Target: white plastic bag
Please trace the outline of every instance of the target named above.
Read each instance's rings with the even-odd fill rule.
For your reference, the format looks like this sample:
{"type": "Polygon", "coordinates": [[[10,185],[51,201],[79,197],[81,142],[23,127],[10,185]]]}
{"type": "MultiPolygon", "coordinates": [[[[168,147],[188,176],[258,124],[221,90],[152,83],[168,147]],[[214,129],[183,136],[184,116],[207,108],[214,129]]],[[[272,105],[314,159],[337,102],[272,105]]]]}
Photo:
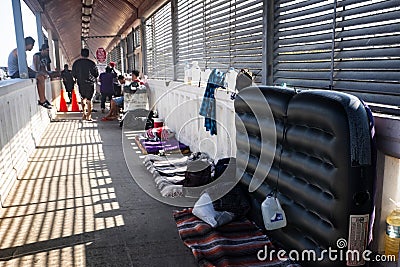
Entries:
{"type": "Polygon", "coordinates": [[[261,206],[264,223],[266,230],[274,230],[285,227],[287,223],[285,214],[277,198],[271,196],[267,196],[267,197],[263,202],[261,206]]]}
{"type": "Polygon", "coordinates": [[[212,201],[208,193],[204,192],[200,197],[198,201],[196,202],[194,207],[192,211],[193,215],[194,215],[202,220],[211,226],[211,227],[215,228],[224,224],[228,223],[233,220],[234,215],[230,212],[225,211],[219,212],[220,211],[215,211],[212,201]]]}

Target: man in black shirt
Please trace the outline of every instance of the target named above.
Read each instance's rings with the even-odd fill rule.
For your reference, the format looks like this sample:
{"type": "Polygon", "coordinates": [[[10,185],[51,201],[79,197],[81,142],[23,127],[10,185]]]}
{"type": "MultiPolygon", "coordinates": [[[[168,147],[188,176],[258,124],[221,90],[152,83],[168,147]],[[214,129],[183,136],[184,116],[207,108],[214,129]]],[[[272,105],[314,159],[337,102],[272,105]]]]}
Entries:
{"type": "Polygon", "coordinates": [[[49,75],[50,67],[51,60],[49,56],[49,46],[46,44],[42,44],[42,45],[39,52],[35,53],[33,57],[33,64],[34,70],[40,74],[45,75],[49,75]]]}
{"type": "Polygon", "coordinates": [[[68,69],[69,65],[67,64],[64,65],[64,69],[65,70],[61,71],[61,78],[62,78],[65,89],[68,94],[69,100],[71,103],[72,99],[72,92],[74,88],[74,84],[75,82],[73,78],[71,70],[68,69]]]}
{"type": "Polygon", "coordinates": [[[73,63],[72,70],[72,76],[76,79],[81,97],[82,99],[81,103],[83,112],[83,119],[90,121],[92,120],[91,116],[92,108],[92,98],[94,93],[95,87],[96,79],[99,75],[99,73],[96,65],[93,61],[89,59],[89,49],[85,48],[81,50],[81,58],[77,60],[73,63]]]}

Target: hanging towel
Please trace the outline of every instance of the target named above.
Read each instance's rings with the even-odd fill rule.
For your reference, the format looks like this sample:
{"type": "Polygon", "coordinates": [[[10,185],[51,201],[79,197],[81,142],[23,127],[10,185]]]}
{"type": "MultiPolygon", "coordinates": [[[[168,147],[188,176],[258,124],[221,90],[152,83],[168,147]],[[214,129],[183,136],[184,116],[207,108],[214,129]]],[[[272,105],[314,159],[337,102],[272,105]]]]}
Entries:
{"type": "Polygon", "coordinates": [[[213,69],[208,80],[207,86],[204,95],[199,114],[205,117],[205,125],[206,131],[210,131],[210,135],[217,135],[216,118],[216,109],[215,94],[214,96],[215,89],[220,87],[225,88],[224,85],[225,74],[217,69],[213,69]]]}

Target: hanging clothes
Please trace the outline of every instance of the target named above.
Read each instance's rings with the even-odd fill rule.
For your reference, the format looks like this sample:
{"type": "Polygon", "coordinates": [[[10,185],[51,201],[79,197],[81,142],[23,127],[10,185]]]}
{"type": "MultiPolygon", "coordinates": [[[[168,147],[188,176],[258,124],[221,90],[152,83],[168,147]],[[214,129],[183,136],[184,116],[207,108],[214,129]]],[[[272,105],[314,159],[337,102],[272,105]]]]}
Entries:
{"type": "Polygon", "coordinates": [[[210,135],[217,135],[216,112],[215,91],[216,88],[224,88],[225,73],[222,72],[217,69],[213,69],[209,77],[205,92],[203,98],[202,104],[201,105],[199,114],[205,117],[205,125],[206,131],[210,131],[210,135]]]}
{"type": "Polygon", "coordinates": [[[229,91],[234,92],[235,92],[236,88],[236,82],[238,74],[238,72],[232,67],[230,67],[228,71],[225,75],[225,82],[226,86],[225,86],[229,91]]]}

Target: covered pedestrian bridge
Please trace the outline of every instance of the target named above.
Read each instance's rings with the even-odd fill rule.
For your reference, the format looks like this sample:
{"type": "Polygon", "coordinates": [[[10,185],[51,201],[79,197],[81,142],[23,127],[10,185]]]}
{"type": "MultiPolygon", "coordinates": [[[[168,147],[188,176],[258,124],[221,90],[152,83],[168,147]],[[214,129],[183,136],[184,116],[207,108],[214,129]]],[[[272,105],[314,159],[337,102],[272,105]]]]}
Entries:
{"type": "MultiPolygon", "coordinates": [[[[178,135],[180,141],[190,146],[190,151],[207,151],[213,158],[236,157],[236,143],[234,95],[237,91],[226,78],[227,87],[216,90],[215,98],[218,104],[216,119],[224,128],[212,137],[204,128],[204,117],[196,121],[207,82],[207,71],[217,68],[228,74],[248,68],[254,75],[252,85],[278,85],[298,91],[310,89],[334,90],[358,96],[372,108],[375,121],[377,148],[377,178],[375,202],[376,221],[372,248],[378,252],[384,252],[385,218],[395,206],[389,199],[400,202],[400,29],[400,1],[381,1],[213,0],[24,0],[36,17],[38,36],[36,48],[45,43],[49,44],[53,70],[60,70],[80,57],[81,48],[88,48],[101,71],[109,62],[115,62],[117,70],[128,77],[133,70],[139,70],[149,86],[149,108],[155,110],[178,135]],[[104,63],[96,60],[96,50],[104,48],[108,56],[104,63]]],[[[193,256],[180,239],[171,213],[176,208],[159,202],[147,195],[135,182],[136,177],[153,179],[142,163],[143,157],[132,136],[125,135],[117,122],[101,122],[101,113],[95,113],[95,122],[80,121],[81,114],[57,112],[63,85],[59,79],[47,79],[46,94],[55,107],[48,111],[38,105],[34,79],[23,79],[26,72],[20,0],[12,0],[20,64],[21,79],[0,81],[0,266],[197,266],[193,256]],[[130,145],[131,153],[125,153],[126,144],[130,145]]]]}

